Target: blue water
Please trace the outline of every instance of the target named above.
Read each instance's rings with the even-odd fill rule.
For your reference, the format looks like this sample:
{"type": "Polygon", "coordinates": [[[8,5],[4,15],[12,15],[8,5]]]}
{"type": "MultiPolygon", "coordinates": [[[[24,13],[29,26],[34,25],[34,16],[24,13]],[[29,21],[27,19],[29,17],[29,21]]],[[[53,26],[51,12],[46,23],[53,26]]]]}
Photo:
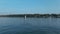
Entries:
{"type": "Polygon", "coordinates": [[[27,19],[16,17],[17,18],[7,17],[0,17],[0,34],[60,34],[60,18],[27,18],[27,19]]]}

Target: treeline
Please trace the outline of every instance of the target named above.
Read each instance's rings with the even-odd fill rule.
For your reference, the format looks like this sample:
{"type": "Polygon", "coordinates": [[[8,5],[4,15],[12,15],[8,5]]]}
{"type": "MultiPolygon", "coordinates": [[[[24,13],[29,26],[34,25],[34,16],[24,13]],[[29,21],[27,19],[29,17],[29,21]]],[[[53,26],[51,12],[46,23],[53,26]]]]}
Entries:
{"type": "Polygon", "coordinates": [[[60,14],[13,14],[11,15],[0,15],[0,17],[26,17],[24,16],[28,17],[32,17],[41,18],[46,18],[51,17],[56,18],[60,18],[60,14]]]}

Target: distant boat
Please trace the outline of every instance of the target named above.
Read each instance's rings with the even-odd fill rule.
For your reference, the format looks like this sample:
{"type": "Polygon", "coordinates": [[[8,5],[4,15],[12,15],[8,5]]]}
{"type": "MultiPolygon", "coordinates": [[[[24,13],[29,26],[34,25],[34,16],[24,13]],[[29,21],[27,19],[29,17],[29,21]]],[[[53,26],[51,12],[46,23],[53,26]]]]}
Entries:
{"type": "Polygon", "coordinates": [[[24,18],[25,18],[26,21],[26,14],[24,18]]]}

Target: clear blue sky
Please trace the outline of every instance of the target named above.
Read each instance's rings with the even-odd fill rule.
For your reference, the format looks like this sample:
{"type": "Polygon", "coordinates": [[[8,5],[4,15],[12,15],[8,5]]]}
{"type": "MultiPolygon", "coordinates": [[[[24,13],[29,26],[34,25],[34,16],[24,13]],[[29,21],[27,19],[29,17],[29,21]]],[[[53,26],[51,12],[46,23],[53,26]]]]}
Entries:
{"type": "Polygon", "coordinates": [[[0,14],[20,14],[33,13],[33,14],[36,13],[60,13],[60,0],[0,0],[0,14]]]}

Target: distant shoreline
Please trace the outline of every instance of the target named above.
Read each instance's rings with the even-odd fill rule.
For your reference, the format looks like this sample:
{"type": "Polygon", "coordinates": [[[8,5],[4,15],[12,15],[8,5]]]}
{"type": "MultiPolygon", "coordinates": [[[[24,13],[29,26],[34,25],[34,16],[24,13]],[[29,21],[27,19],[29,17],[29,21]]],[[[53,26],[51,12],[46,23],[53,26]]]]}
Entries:
{"type": "Polygon", "coordinates": [[[29,17],[41,18],[46,18],[51,17],[56,18],[60,18],[60,14],[12,14],[10,15],[0,15],[0,17],[26,17],[24,16],[29,17]]]}

